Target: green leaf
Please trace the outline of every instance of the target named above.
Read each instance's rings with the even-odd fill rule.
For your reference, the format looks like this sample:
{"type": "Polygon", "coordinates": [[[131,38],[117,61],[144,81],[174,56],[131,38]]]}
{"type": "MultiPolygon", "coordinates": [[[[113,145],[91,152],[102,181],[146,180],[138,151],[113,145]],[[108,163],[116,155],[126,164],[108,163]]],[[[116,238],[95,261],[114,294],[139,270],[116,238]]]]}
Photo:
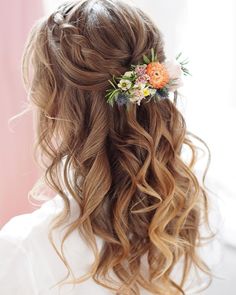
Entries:
{"type": "Polygon", "coordinates": [[[145,55],[143,55],[143,59],[146,64],[149,64],[150,63],[150,59],[145,55]]]}
{"type": "Polygon", "coordinates": [[[184,73],[184,75],[188,75],[192,76],[188,69],[184,68],[182,68],[182,70],[184,73]]]}
{"type": "Polygon", "coordinates": [[[114,90],[111,96],[114,97],[114,95],[118,94],[119,91],[120,93],[120,89],[116,89],[115,92],[114,90]]]}
{"type": "Polygon", "coordinates": [[[108,99],[113,99],[113,97],[117,94],[118,94],[119,91],[120,93],[120,89],[116,89],[114,90],[113,90],[106,94],[105,97],[108,97],[108,99]]]}
{"type": "Polygon", "coordinates": [[[111,100],[106,101],[113,107],[114,103],[113,100],[109,101],[111,100]]]}
{"type": "Polygon", "coordinates": [[[104,96],[106,97],[110,97],[113,92],[114,91],[111,91],[104,96]]]}
{"type": "Polygon", "coordinates": [[[184,75],[191,75],[189,71],[185,66],[185,65],[189,63],[189,60],[187,58],[181,61],[179,61],[180,56],[182,56],[182,52],[181,52],[177,55],[176,59],[179,63],[181,66],[182,72],[183,70],[184,75]]]}
{"type": "Polygon", "coordinates": [[[179,63],[182,65],[184,65],[189,63],[189,60],[187,59],[184,60],[179,63]]]}
{"type": "Polygon", "coordinates": [[[108,80],[109,82],[113,87],[114,88],[116,88],[115,84],[110,80],[108,80]]]}
{"type": "Polygon", "coordinates": [[[182,54],[182,52],[181,52],[176,56],[176,60],[178,60],[182,54]]]}
{"type": "Polygon", "coordinates": [[[134,80],[134,75],[133,75],[130,77],[124,75],[123,77],[122,75],[122,79],[132,81],[134,80]]]}
{"type": "Polygon", "coordinates": [[[155,57],[154,48],[151,48],[151,59],[153,63],[155,59],[155,57]]]}
{"type": "Polygon", "coordinates": [[[109,103],[113,106],[114,102],[114,101],[113,97],[109,97],[107,101],[109,103]]]}

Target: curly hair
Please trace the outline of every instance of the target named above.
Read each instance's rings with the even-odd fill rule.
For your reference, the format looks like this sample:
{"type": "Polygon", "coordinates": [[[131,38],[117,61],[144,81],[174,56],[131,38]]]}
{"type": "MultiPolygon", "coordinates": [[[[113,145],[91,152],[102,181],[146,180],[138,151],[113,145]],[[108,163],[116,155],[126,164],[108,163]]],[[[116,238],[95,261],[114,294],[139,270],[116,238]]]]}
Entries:
{"type": "Polygon", "coordinates": [[[177,100],[165,99],[138,105],[133,104],[128,111],[122,106],[108,104],[105,99],[106,90],[109,85],[108,80],[114,75],[120,75],[129,69],[130,65],[139,63],[144,55],[154,48],[160,62],[165,61],[164,44],[161,32],[143,11],[122,1],[110,0],[84,0],[64,3],[55,12],[39,20],[34,24],[26,44],[22,60],[23,79],[30,96],[30,103],[36,114],[35,126],[36,131],[35,154],[38,162],[43,164],[45,171],[43,178],[47,185],[62,196],[64,206],[63,211],[54,221],[50,230],[49,239],[68,270],[67,279],[71,269],[65,258],[63,245],[68,236],[75,230],[79,231],[94,252],[94,261],[86,278],[76,278],[70,282],[79,283],[89,277],[93,279],[99,284],[119,294],[140,294],[142,287],[153,294],[185,294],[185,284],[192,266],[206,273],[211,277],[209,268],[200,256],[197,250],[203,238],[200,230],[201,222],[209,225],[208,216],[209,197],[204,183],[210,160],[210,152],[205,142],[187,130],[185,121],[177,106],[177,100]],[[80,207],[80,214],[67,229],[61,244],[61,252],[56,248],[51,233],[68,219],[70,208],[69,198],[63,187],[64,186],[80,207]],[[207,165],[201,183],[194,170],[198,157],[198,147],[190,138],[195,138],[206,146],[209,154],[207,165]],[[180,282],[176,282],[171,275],[174,268],[182,258],[183,262],[180,282]],[[183,160],[183,146],[188,147],[191,153],[190,161],[183,160]],[[102,249],[98,249],[95,237],[100,237],[103,242],[102,249]],[[59,12],[62,17],[60,22],[56,24],[54,16],[59,12]],[[59,172],[62,161],[66,158],[61,178],[59,172]],[[115,274],[115,279],[111,281],[109,275],[110,270],[115,274]],[[68,169],[71,175],[69,180],[68,169]]]}

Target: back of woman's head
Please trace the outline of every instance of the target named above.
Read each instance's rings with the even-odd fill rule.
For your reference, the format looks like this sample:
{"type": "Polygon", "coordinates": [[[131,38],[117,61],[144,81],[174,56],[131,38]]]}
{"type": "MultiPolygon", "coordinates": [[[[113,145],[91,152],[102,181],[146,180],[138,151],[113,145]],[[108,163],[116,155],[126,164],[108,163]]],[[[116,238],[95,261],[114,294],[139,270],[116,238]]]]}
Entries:
{"type": "Polygon", "coordinates": [[[72,231],[78,228],[94,251],[95,259],[90,274],[98,283],[117,290],[117,294],[140,294],[140,288],[144,288],[155,294],[184,294],[183,288],[192,263],[206,272],[207,268],[197,255],[197,246],[200,240],[199,228],[202,215],[207,216],[207,203],[206,192],[193,172],[196,156],[196,148],[189,137],[184,119],[176,106],[176,102],[168,98],[139,105],[132,104],[129,109],[116,104],[112,107],[105,99],[106,91],[109,86],[108,80],[129,70],[131,64],[137,64],[154,48],[160,62],[164,62],[165,58],[161,34],[152,21],[139,9],[120,1],[112,0],[84,0],[61,5],[56,12],[36,23],[31,32],[24,54],[23,65],[25,82],[30,89],[30,98],[37,115],[36,127],[37,135],[36,149],[39,148],[46,167],[45,178],[50,187],[61,195],[65,203],[63,214],[56,221],[56,227],[65,222],[70,210],[68,197],[63,187],[71,194],[80,207],[80,216],[69,227],[63,242],[72,231]],[[180,258],[183,264],[182,279],[178,283],[171,277],[171,273],[180,258]],[[184,144],[189,146],[192,153],[189,164],[181,158],[184,144]],[[99,236],[104,241],[101,251],[97,249],[95,236],[99,236]],[[111,269],[116,275],[116,281],[109,282],[108,275],[111,269]],[[65,160],[62,180],[59,172],[63,158],[65,160]],[[30,68],[31,62],[33,66],[33,74],[31,78],[30,68]]]}

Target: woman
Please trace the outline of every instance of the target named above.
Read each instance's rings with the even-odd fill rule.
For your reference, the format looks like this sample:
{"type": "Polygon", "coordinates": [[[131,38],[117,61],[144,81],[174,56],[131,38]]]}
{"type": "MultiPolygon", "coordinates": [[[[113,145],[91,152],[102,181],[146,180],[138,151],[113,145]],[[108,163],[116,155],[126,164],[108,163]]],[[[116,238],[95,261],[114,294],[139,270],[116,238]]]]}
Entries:
{"type": "Polygon", "coordinates": [[[147,15],[137,8],[117,0],[86,0],[63,4],[48,17],[39,20],[33,28],[26,45],[23,60],[24,80],[30,95],[30,104],[36,115],[37,150],[45,169],[44,180],[57,194],[54,198],[44,203],[41,208],[30,214],[19,215],[10,220],[1,230],[1,250],[0,293],[5,294],[186,294],[189,279],[194,268],[208,274],[210,270],[198,254],[197,248],[201,240],[200,225],[202,221],[208,223],[208,197],[205,189],[195,174],[194,169],[197,158],[197,148],[192,142],[183,117],[177,107],[177,90],[182,84],[182,75],[188,73],[183,63],[166,61],[161,33],[147,15]],[[183,145],[188,146],[192,154],[189,162],[183,159],[183,145]]]}

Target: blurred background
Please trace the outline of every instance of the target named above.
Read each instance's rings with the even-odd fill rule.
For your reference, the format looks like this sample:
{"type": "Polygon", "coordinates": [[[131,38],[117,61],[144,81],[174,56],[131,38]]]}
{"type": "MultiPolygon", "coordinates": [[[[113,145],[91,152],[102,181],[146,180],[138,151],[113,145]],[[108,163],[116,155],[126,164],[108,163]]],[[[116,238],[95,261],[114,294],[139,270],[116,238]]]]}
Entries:
{"type": "MultiPolygon", "coordinates": [[[[214,281],[211,287],[202,293],[216,295],[224,293],[228,295],[235,294],[236,278],[235,270],[236,262],[236,189],[235,183],[236,179],[235,167],[236,163],[236,93],[233,88],[236,82],[236,0],[200,0],[196,1],[186,0],[179,1],[169,0],[133,0],[133,4],[137,5],[147,12],[154,20],[164,36],[166,54],[168,58],[174,57],[181,51],[189,60],[188,67],[193,76],[187,79],[178,105],[186,119],[188,130],[202,138],[209,146],[211,153],[211,162],[206,181],[207,186],[213,191],[212,197],[212,219],[219,231],[218,239],[222,248],[218,249],[212,262],[215,266],[216,272],[221,278],[214,281]]],[[[8,126],[8,120],[26,107],[27,95],[23,87],[20,65],[23,48],[30,29],[36,20],[43,15],[51,13],[64,1],[52,0],[11,0],[7,1],[1,0],[1,6],[0,33],[1,42],[0,51],[0,91],[1,95],[0,106],[0,132],[1,136],[0,155],[0,227],[13,216],[35,210],[28,200],[28,194],[33,185],[40,176],[40,172],[33,159],[33,131],[32,114],[28,113],[8,126]]],[[[206,165],[207,159],[203,157],[199,167],[199,171],[206,165]]]]}

